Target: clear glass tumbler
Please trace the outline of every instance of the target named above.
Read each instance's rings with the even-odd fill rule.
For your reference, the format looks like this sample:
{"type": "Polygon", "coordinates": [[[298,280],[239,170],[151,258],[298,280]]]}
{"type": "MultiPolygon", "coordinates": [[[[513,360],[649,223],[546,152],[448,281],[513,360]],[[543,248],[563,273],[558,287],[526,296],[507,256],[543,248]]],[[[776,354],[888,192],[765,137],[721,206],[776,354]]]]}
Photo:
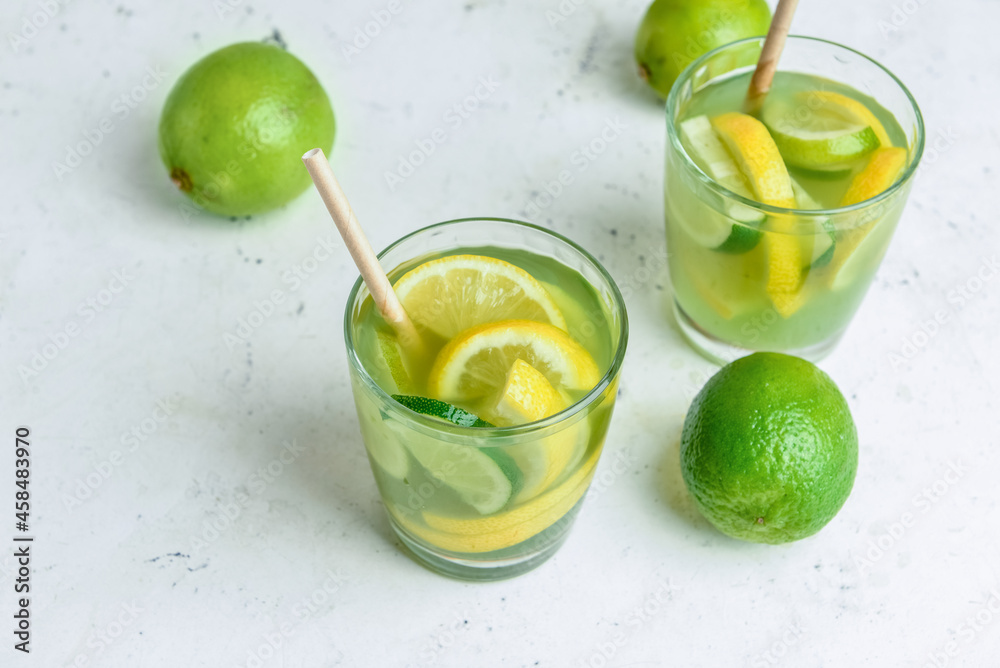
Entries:
{"type": "Polygon", "coordinates": [[[390,397],[395,389],[392,363],[387,363],[375,330],[372,299],[360,279],[349,296],[345,316],[345,336],[354,398],[371,467],[392,528],[417,560],[436,572],[461,579],[487,581],[510,577],[529,571],[550,557],[561,546],[580,508],[598,462],[612,414],[628,335],[627,315],[621,295],[612,278],[593,256],[563,236],[530,224],[501,219],[483,218],[452,221],[424,228],[393,243],[378,256],[393,282],[408,270],[428,260],[455,254],[489,255],[524,267],[547,289],[565,317],[568,334],[591,353],[601,372],[595,387],[571,397],[570,407],[542,420],[517,426],[485,428],[462,427],[412,411],[390,397]],[[487,510],[470,506],[468,486],[475,486],[483,453],[517,479],[520,491],[487,510]],[[465,486],[465,499],[455,492],[455,478],[465,486]]]}
{"type": "MultiPolygon", "coordinates": [[[[904,84],[877,62],[844,46],[818,39],[790,36],[782,55],[773,95],[784,72],[786,77],[837,95],[841,91],[868,99],[898,146],[906,146],[908,156],[900,178],[880,195],[853,205],[795,210],[761,204],[723,187],[700,169],[682,144],[679,125],[693,114],[715,114],[737,110],[747,87],[735,80],[727,93],[725,82],[741,77],[748,78],[760,54],[763,38],[752,38],[725,45],[697,59],[678,77],[666,104],[667,134],[665,189],[665,215],[674,311],[682,332],[696,350],[715,362],[725,363],[756,350],[785,352],[815,361],[825,357],[836,345],[861,303],[884,256],[902,212],[924,147],[924,126],[918,106],[904,84]],[[794,303],[777,303],[768,292],[768,248],[790,243],[802,253],[801,281],[794,303]]],[[[819,192],[842,193],[850,176],[816,172],[814,186],[819,192]]],[[[811,113],[807,103],[798,112],[811,113]]]]}

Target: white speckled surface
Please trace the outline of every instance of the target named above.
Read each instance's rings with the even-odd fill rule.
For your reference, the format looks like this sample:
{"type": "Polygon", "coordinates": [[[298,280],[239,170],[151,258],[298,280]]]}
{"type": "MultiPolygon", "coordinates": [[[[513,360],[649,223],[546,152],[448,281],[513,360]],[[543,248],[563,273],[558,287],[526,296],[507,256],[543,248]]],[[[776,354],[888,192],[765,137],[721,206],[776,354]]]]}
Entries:
{"type": "Polygon", "coordinates": [[[714,368],[685,347],[668,313],[661,197],[663,129],[660,107],[632,76],[631,40],[646,3],[581,0],[553,27],[546,15],[558,1],[408,2],[371,43],[348,60],[342,50],[385,1],[59,2],[48,19],[37,0],[10,0],[0,8],[0,184],[0,506],[3,513],[0,630],[3,666],[861,666],[996,666],[1000,652],[1000,513],[997,385],[1000,278],[976,279],[1000,251],[997,117],[1000,4],[986,0],[802,3],[793,31],[839,41],[874,56],[902,78],[922,105],[931,145],[902,223],[875,285],[839,349],[823,365],[847,395],[862,436],[856,489],[840,514],[818,537],[778,548],[725,539],[697,515],[679,477],[677,445],[687,403],[714,368]],[[320,200],[311,193],[276,213],[236,224],[202,215],[187,221],[156,154],[155,123],[170,85],[192,61],[227,43],[264,37],[275,28],[326,84],[340,124],[332,162],[376,248],[423,224],[469,215],[523,216],[530,199],[567,169],[574,181],[534,218],[594,250],[622,284],[642,276],[629,300],[632,334],[619,403],[595,489],[563,551],[540,569],[513,581],[473,586],[436,576],[407,559],[389,531],[362,448],[349,390],[341,331],[342,308],[355,273],[345,252],[303,270],[305,281],[289,278],[331,228],[320,200]],[[12,650],[13,429],[23,423],[33,429],[33,653],[26,657],[12,650]],[[383,174],[439,126],[447,138],[414,174],[390,192],[383,174]],[[223,337],[276,289],[286,298],[244,344],[228,349],[223,337]],[[102,122],[113,131],[61,179],[52,166],[102,122]],[[37,375],[24,380],[17,370],[72,324],[78,331],[37,375]],[[482,77],[500,84],[458,128],[444,114],[475,90],[482,77]],[[625,126],[595,161],[574,162],[574,153],[611,121],[625,126]],[[44,24],[15,50],[9,35],[24,30],[25,19],[44,24]],[[132,110],[117,102],[147,79],[132,110]],[[919,332],[934,317],[944,321],[930,337],[919,332]],[[628,463],[625,475],[612,473],[616,456],[628,463]]]}

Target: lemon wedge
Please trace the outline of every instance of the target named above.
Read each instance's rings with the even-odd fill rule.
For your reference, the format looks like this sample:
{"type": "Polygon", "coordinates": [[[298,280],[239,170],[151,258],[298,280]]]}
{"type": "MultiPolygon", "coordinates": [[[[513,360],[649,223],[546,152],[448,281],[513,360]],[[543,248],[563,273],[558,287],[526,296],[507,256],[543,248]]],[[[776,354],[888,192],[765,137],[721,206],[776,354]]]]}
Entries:
{"type": "Polygon", "coordinates": [[[519,424],[537,421],[556,413],[568,405],[544,375],[522,359],[515,359],[507,375],[507,379],[497,404],[493,412],[507,424],[519,424]]]}
{"type": "Polygon", "coordinates": [[[895,183],[906,164],[908,155],[906,149],[895,147],[882,147],[873,152],[866,165],[853,179],[841,202],[841,206],[849,206],[872,198],[883,192],[895,183]]]}
{"type": "Polygon", "coordinates": [[[712,118],[711,123],[719,137],[729,150],[750,186],[756,200],[769,205],[794,209],[795,199],[787,169],[775,143],[764,124],[752,116],[737,112],[729,112],[712,118]]]}
{"type": "MultiPolygon", "coordinates": [[[[744,205],[727,200],[725,217],[720,214],[694,217],[680,216],[678,220],[692,237],[701,245],[721,253],[740,254],[750,251],[758,244],[762,235],[756,228],[765,220],[764,214],[744,205]]],[[[730,152],[720,141],[707,116],[701,115],[686,120],[679,125],[682,140],[691,157],[708,176],[727,189],[749,199],[754,198],[747,185],[745,179],[730,152]]],[[[706,213],[717,213],[706,207],[706,213]]]]}
{"type": "MultiPolygon", "coordinates": [[[[589,421],[585,418],[561,428],[553,434],[505,448],[505,452],[514,459],[523,476],[523,485],[513,502],[520,503],[535,497],[550,487],[582,453],[587,444],[589,433],[589,421]]],[[[537,421],[555,414],[569,406],[571,402],[567,394],[558,392],[543,374],[523,360],[517,358],[512,365],[504,388],[492,412],[495,421],[501,424],[521,424],[537,421]]]]}
{"type": "MultiPolygon", "coordinates": [[[[711,123],[717,134],[732,155],[751,188],[757,201],[776,207],[794,208],[796,203],[790,177],[777,146],[763,123],[751,116],[737,112],[730,112],[712,118],[711,123]]],[[[803,256],[800,240],[791,233],[795,220],[789,216],[773,216],[768,230],[764,235],[764,246],[768,260],[766,291],[778,313],[787,318],[797,311],[803,301],[801,293],[803,256]]]]}

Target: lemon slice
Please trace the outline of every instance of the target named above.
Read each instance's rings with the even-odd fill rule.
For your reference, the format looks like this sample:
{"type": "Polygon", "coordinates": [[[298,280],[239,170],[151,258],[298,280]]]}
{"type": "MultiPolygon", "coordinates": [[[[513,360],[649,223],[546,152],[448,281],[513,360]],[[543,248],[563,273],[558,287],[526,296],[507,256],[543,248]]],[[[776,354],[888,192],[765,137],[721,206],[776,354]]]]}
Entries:
{"type": "Polygon", "coordinates": [[[393,426],[398,424],[372,404],[366,402],[365,405],[358,404],[359,423],[365,445],[371,461],[390,476],[401,480],[407,475],[410,465],[409,457],[402,441],[403,438],[393,426]]]}
{"type": "Polygon", "coordinates": [[[762,117],[784,159],[788,164],[805,169],[824,171],[841,171],[849,169],[853,163],[882,145],[889,145],[887,134],[878,119],[862,103],[837,93],[822,91],[811,91],[797,94],[790,100],[784,100],[765,105],[762,117]]]}
{"type": "MultiPolygon", "coordinates": [[[[872,198],[885,191],[894,184],[907,164],[908,154],[906,149],[899,147],[882,147],[873,152],[866,165],[853,179],[841,202],[841,206],[847,206],[859,203],[872,198]]],[[[829,266],[829,281],[833,289],[840,289],[853,283],[855,276],[865,267],[870,265],[872,252],[862,254],[858,252],[864,240],[881,218],[875,219],[842,232],[835,249],[834,257],[829,266]]]]}
{"type": "Polygon", "coordinates": [[[562,330],[552,325],[526,320],[508,320],[470,328],[454,338],[441,350],[434,363],[428,379],[428,391],[435,398],[457,404],[467,403],[495,394],[504,387],[509,371],[517,359],[522,359],[542,373],[553,386],[569,390],[590,390],[601,379],[597,366],[589,352],[562,330]]]}
{"type": "MultiPolygon", "coordinates": [[[[737,112],[731,112],[711,118],[712,126],[732,155],[758,201],[776,207],[794,208],[796,204],[788,171],[775,143],[764,124],[751,116],[737,112]]],[[[803,260],[801,246],[798,239],[791,233],[795,221],[789,216],[775,216],[770,222],[770,230],[764,234],[764,246],[768,260],[766,291],[778,313],[787,318],[797,311],[803,302],[801,293],[803,260]]]]}
{"type": "Polygon", "coordinates": [[[447,340],[467,329],[484,323],[510,319],[529,320],[550,324],[566,330],[566,323],[558,307],[539,282],[523,269],[497,258],[474,255],[454,255],[426,262],[407,273],[394,283],[394,290],[413,322],[420,328],[427,328],[447,340]]]}
{"type": "MultiPolygon", "coordinates": [[[[535,497],[545,490],[561,476],[586,446],[589,433],[588,420],[582,419],[549,436],[518,444],[505,449],[517,464],[523,476],[523,486],[513,502],[519,503],[535,497]]],[[[569,406],[571,402],[567,394],[558,392],[543,374],[522,359],[516,359],[509,371],[506,384],[492,412],[497,422],[503,424],[521,424],[537,421],[555,414],[569,406]]]]}
{"type": "Polygon", "coordinates": [[[504,549],[522,542],[540,533],[557,522],[576,505],[586,492],[597,465],[600,452],[598,447],[572,475],[554,489],[510,511],[476,519],[457,519],[424,512],[422,516],[425,524],[419,524],[410,519],[402,512],[392,506],[388,506],[397,522],[417,537],[441,549],[458,553],[484,553],[504,549]]]}

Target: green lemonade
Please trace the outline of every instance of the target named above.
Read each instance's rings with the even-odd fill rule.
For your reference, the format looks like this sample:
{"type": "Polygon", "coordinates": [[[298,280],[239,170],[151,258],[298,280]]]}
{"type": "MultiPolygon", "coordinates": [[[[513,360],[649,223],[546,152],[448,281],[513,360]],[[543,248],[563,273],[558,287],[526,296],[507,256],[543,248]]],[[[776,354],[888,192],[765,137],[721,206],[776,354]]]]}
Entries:
{"type": "Polygon", "coordinates": [[[719,117],[741,110],[752,73],[746,72],[710,83],[695,91],[676,115],[682,151],[667,147],[665,214],[671,277],[678,308],[706,336],[749,350],[802,351],[839,337],[856,311],[884,255],[903,208],[908,182],[900,194],[868,205],[843,208],[874,197],[898,180],[913,157],[904,130],[894,117],[875,100],[846,85],[812,75],[779,71],[760,111],[755,114],[771,136],[790,179],[794,199],[778,206],[791,212],[761,210],[731,197],[733,192],[755,202],[761,202],[745,169],[718,137],[719,117]],[[797,210],[840,210],[809,215],[797,210]],[[707,186],[706,177],[726,190],[707,186]],[[688,159],[699,169],[691,170],[688,159]]]}
{"type": "Polygon", "coordinates": [[[422,347],[416,354],[403,345],[367,296],[352,323],[357,354],[365,370],[385,394],[400,398],[395,402],[363,389],[364,379],[352,373],[360,425],[377,485],[391,518],[406,539],[435,552],[462,558],[516,559],[562,541],[593,475],[613,411],[617,381],[604,386],[600,399],[536,432],[513,433],[507,428],[531,419],[498,413],[496,397],[514,384],[512,362],[536,382],[521,399],[536,406],[543,394],[555,402],[543,415],[566,409],[592,391],[611,366],[619,341],[608,301],[580,273],[553,258],[526,251],[499,247],[471,247],[420,257],[395,268],[388,274],[421,335],[422,347]],[[469,364],[477,368],[500,367],[501,376],[488,378],[484,371],[459,385],[460,393],[445,390],[445,358],[460,358],[453,350],[460,339],[475,342],[479,330],[495,331],[506,337],[512,330],[544,347],[554,337],[587,363],[586,387],[564,386],[568,375],[554,372],[516,340],[504,346],[482,347],[469,364]],[[509,295],[509,288],[492,293],[486,277],[515,271],[510,265],[530,276],[516,279],[531,282],[548,310],[543,314],[518,303],[495,324],[488,312],[509,295]],[[400,290],[412,271],[437,266],[444,258],[469,259],[470,268],[426,273],[432,277],[410,290],[400,290]],[[402,403],[441,422],[443,429],[423,428],[402,403]],[[523,361],[531,361],[546,374],[547,379],[523,361]],[[456,323],[474,317],[475,327],[456,323]],[[456,295],[467,304],[449,302],[456,295]]]}

